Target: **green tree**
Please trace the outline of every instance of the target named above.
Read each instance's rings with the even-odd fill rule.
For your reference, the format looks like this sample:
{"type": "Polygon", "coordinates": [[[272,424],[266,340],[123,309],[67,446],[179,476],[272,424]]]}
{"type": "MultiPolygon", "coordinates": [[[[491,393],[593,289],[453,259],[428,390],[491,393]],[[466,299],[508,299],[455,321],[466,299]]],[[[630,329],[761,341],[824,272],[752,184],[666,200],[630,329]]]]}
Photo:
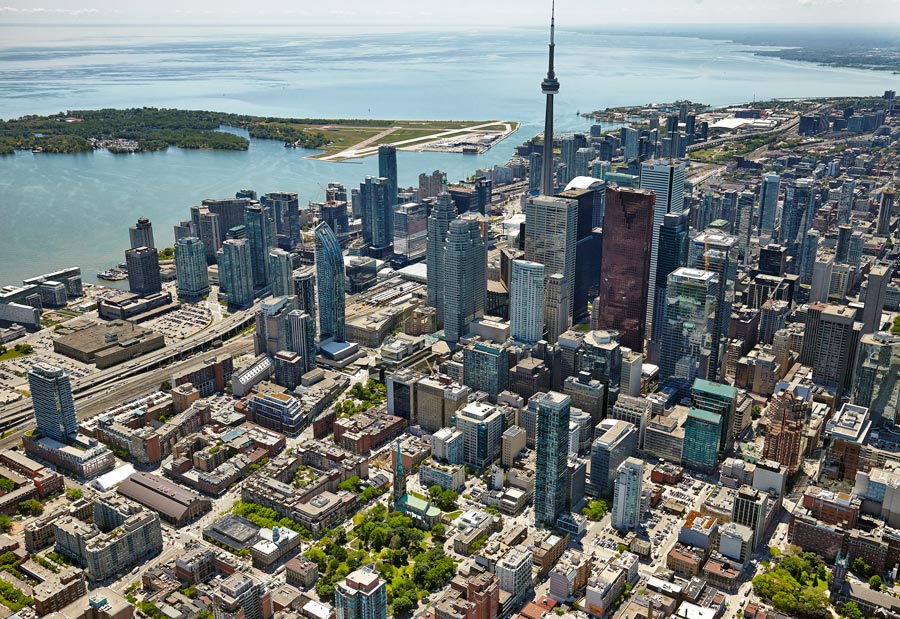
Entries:
{"type": "Polygon", "coordinates": [[[590,520],[595,521],[600,521],[608,510],[608,505],[606,501],[601,499],[589,501],[587,506],[582,509],[582,514],[590,520]]]}
{"type": "Polygon", "coordinates": [[[871,577],[868,582],[870,588],[874,590],[880,590],[882,583],[882,578],[876,574],[871,577]]]}
{"type": "Polygon", "coordinates": [[[856,602],[851,601],[844,604],[840,615],[848,619],[864,619],[864,615],[859,608],[856,602]]]}
{"type": "Polygon", "coordinates": [[[163,381],[160,385],[160,390],[163,391],[171,391],[172,389],[172,385],[170,381],[166,380],[167,381],[163,381]]]}
{"type": "Polygon", "coordinates": [[[329,602],[333,602],[334,598],[334,585],[331,579],[326,576],[320,578],[315,587],[316,592],[321,600],[329,602]]]}
{"type": "Polygon", "coordinates": [[[18,510],[21,515],[28,516],[38,516],[42,514],[44,510],[43,505],[35,499],[29,499],[19,503],[18,510]]]}
{"type": "Polygon", "coordinates": [[[751,408],[751,419],[756,420],[760,418],[761,416],[762,407],[759,404],[755,405],[751,408]]]}
{"type": "Polygon", "coordinates": [[[66,496],[70,501],[74,501],[83,498],[83,491],[79,488],[68,488],[66,491],[66,496]]]}
{"type": "Polygon", "coordinates": [[[15,489],[15,483],[11,480],[0,476],[0,491],[6,492],[10,492],[15,489]]]}
{"type": "Polygon", "coordinates": [[[406,596],[395,596],[393,599],[392,609],[393,607],[393,616],[398,616],[406,614],[412,611],[416,607],[417,603],[406,596]]]}
{"type": "Polygon", "coordinates": [[[5,533],[9,532],[12,527],[12,522],[9,516],[4,514],[0,514],[0,532],[5,533]]]}
{"type": "Polygon", "coordinates": [[[446,536],[445,526],[440,522],[432,526],[431,533],[434,538],[438,540],[445,540],[446,536]]]}
{"type": "Polygon", "coordinates": [[[784,592],[778,592],[772,599],[773,606],[777,609],[790,614],[794,612],[797,604],[795,598],[789,594],[784,592]]]}
{"type": "Polygon", "coordinates": [[[865,576],[869,575],[871,568],[864,560],[862,557],[857,557],[851,564],[850,568],[852,572],[860,576],[865,576]]]}

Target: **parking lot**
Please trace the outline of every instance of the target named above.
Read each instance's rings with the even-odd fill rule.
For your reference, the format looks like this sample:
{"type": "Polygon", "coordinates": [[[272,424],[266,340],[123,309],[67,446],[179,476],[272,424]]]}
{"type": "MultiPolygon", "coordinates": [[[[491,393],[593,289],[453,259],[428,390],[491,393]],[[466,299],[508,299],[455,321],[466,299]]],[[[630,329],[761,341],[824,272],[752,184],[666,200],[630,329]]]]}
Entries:
{"type": "Polygon", "coordinates": [[[165,336],[167,343],[183,340],[207,327],[212,321],[212,313],[206,305],[185,305],[178,309],[159,317],[143,323],[141,326],[165,336]]]}

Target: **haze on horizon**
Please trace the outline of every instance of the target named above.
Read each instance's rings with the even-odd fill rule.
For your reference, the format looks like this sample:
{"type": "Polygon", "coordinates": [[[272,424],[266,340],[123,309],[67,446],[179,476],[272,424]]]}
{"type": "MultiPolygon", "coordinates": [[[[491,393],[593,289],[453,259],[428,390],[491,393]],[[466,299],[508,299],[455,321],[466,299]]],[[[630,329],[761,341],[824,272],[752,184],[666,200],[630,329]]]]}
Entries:
{"type": "MultiPolygon", "coordinates": [[[[267,0],[251,3],[242,0],[163,0],[131,6],[118,0],[0,0],[0,25],[29,24],[263,25],[434,26],[537,26],[548,23],[550,0],[457,0],[452,6],[437,0],[341,0],[331,3],[313,4],[306,0],[267,0]]],[[[558,22],[564,27],[600,26],[776,24],[780,26],[881,25],[900,22],[900,0],[759,0],[736,11],[734,0],[636,0],[626,3],[560,0],[557,7],[558,22]]]]}

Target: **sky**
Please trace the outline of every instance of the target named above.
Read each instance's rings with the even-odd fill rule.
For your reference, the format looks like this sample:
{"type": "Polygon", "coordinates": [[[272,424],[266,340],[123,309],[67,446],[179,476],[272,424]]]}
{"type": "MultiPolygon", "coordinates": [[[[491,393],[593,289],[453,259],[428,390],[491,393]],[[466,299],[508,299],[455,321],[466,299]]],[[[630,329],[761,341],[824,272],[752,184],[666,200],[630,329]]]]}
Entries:
{"type": "MultiPolygon", "coordinates": [[[[325,2],[302,0],[157,0],[150,2],[111,0],[0,0],[0,25],[21,23],[40,24],[151,24],[196,25],[272,24],[283,25],[305,24],[403,26],[537,26],[547,22],[551,0],[351,0],[332,0],[325,2]]],[[[748,4],[733,0],[634,0],[610,2],[599,0],[558,0],[557,13],[559,27],[650,24],[791,24],[806,25],[875,24],[900,23],[900,0],[755,0],[748,4]]]]}

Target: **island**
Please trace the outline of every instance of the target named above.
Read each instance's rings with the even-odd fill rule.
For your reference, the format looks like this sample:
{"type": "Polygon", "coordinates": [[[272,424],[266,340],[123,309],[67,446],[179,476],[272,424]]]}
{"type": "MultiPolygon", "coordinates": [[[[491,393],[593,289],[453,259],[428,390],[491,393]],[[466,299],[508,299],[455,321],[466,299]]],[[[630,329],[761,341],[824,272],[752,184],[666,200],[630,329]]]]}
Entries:
{"type": "Polygon", "coordinates": [[[280,140],[288,147],[321,150],[313,158],[337,161],[371,155],[384,143],[406,150],[434,150],[446,152],[482,153],[519,128],[519,123],[499,120],[477,121],[459,121],[285,118],[244,115],[219,112],[144,107],[127,109],[73,110],[47,116],[32,115],[0,122],[0,154],[10,154],[19,149],[29,149],[37,153],[76,153],[105,148],[114,153],[131,153],[163,150],[172,145],[182,148],[220,150],[247,150],[250,142],[246,137],[230,132],[226,128],[245,129],[251,138],[280,140]]]}

